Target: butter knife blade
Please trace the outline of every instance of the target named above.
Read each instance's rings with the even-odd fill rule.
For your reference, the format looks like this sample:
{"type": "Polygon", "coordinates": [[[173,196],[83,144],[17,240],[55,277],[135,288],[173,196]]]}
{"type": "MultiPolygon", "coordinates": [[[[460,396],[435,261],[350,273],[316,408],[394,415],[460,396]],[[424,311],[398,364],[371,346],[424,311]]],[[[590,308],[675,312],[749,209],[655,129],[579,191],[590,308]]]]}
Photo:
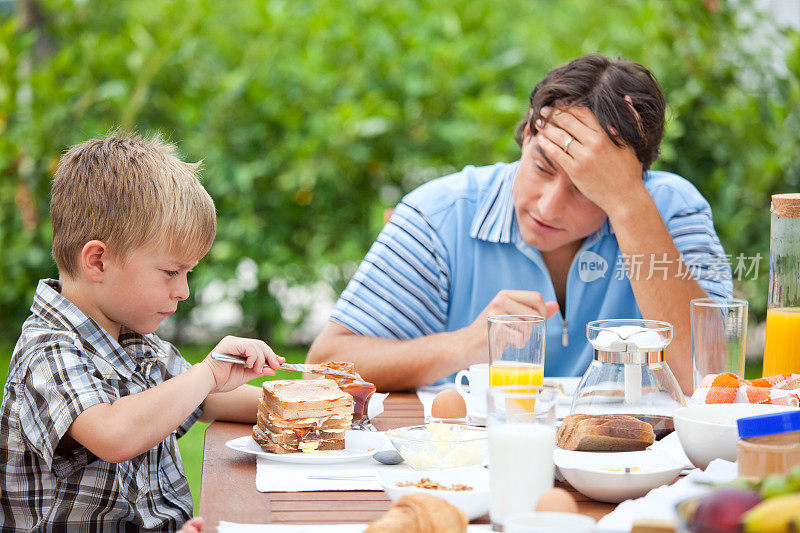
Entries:
{"type": "MultiPolygon", "coordinates": [[[[280,370],[293,371],[320,374],[325,374],[353,378],[354,376],[344,372],[333,370],[325,370],[324,372],[312,365],[287,363],[283,363],[277,368],[280,370]]],[[[213,359],[226,362],[245,365],[246,361],[240,357],[213,352],[210,354],[213,359]]]]}
{"type": "Polygon", "coordinates": [[[277,368],[284,370],[303,372],[321,375],[327,375],[357,379],[354,375],[346,372],[330,369],[321,369],[316,366],[318,365],[284,363],[277,368]]]}

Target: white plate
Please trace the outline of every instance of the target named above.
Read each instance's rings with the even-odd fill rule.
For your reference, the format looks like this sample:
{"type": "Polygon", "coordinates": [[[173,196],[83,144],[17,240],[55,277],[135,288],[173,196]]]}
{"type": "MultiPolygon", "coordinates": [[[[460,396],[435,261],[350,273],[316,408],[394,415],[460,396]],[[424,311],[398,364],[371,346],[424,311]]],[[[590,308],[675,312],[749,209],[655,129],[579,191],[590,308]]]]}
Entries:
{"type": "MultiPolygon", "coordinates": [[[[572,377],[568,378],[544,378],[543,385],[560,385],[564,390],[564,394],[558,394],[556,397],[556,418],[562,419],[568,415],[570,407],[572,407],[572,398],[581,381],[581,378],[572,377]]],[[[486,411],[476,407],[469,402],[467,406],[469,410],[469,423],[478,426],[486,426],[486,411]]]]}
{"type": "Polygon", "coordinates": [[[345,434],[345,450],[334,450],[315,453],[297,453],[277,454],[264,451],[250,435],[230,440],[224,444],[234,450],[259,456],[278,462],[302,464],[329,464],[349,462],[372,456],[375,452],[385,449],[390,445],[384,433],[352,430],[347,430],[345,434]]]}
{"type": "Polygon", "coordinates": [[[425,472],[405,471],[393,469],[380,470],[378,474],[378,480],[392,502],[407,493],[420,492],[437,496],[442,498],[465,512],[469,520],[473,520],[488,513],[490,498],[489,472],[485,467],[475,466],[437,470],[426,470],[425,472]],[[472,486],[472,491],[446,491],[420,488],[416,487],[398,487],[397,483],[406,481],[417,482],[422,478],[428,478],[434,481],[445,485],[462,484],[472,486]]]}
{"type": "MultiPolygon", "coordinates": [[[[582,378],[578,377],[570,377],[566,378],[544,378],[541,384],[550,386],[559,385],[564,389],[564,394],[557,394],[556,399],[557,403],[571,405],[573,396],[580,383],[582,378]]],[[[478,421],[486,422],[486,409],[476,405],[467,398],[467,408],[469,411],[469,417],[478,421]]]]}
{"type": "Polygon", "coordinates": [[[545,377],[543,380],[543,385],[561,385],[564,391],[564,394],[557,394],[557,403],[560,404],[571,405],[575,391],[579,384],[582,377],[545,377]]]}
{"type": "MultiPolygon", "coordinates": [[[[220,521],[216,531],[219,533],[264,532],[274,532],[279,531],[287,533],[316,533],[320,532],[335,533],[362,533],[368,528],[367,524],[350,523],[346,524],[308,524],[304,525],[294,524],[269,525],[257,524],[244,524],[222,521],[220,521]]],[[[487,524],[469,524],[466,530],[469,533],[482,533],[491,532],[491,525],[487,524]]]]}
{"type": "Polygon", "coordinates": [[[474,409],[470,409],[468,412],[469,423],[473,425],[482,426],[486,426],[486,420],[487,414],[484,410],[474,409]]]}
{"type": "MultiPolygon", "coordinates": [[[[555,385],[560,384],[564,391],[564,395],[560,394],[557,395],[557,418],[564,418],[569,412],[572,402],[574,393],[580,383],[581,377],[552,377],[543,379],[543,385],[555,385]]],[[[487,414],[484,409],[479,408],[471,402],[468,402],[468,415],[470,423],[474,425],[485,425],[487,414]]]]}
{"type": "Polygon", "coordinates": [[[652,449],[630,452],[587,452],[571,451],[556,447],[554,454],[554,461],[564,477],[576,490],[589,497],[599,501],[614,503],[643,496],[652,489],[673,482],[683,470],[683,464],[668,454],[652,449]],[[624,471],[625,467],[636,467],[640,469],[629,472],[624,471]]]}

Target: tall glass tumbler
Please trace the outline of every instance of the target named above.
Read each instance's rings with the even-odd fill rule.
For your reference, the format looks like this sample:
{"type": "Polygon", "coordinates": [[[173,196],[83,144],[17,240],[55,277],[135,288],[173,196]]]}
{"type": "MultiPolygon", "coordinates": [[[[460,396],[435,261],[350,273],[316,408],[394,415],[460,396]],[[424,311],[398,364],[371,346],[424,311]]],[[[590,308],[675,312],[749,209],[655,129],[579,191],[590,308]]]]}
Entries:
{"type": "Polygon", "coordinates": [[[487,421],[489,444],[490,500],[490,517],[494,531],[502,531],[504,520],[515,513],[534,510],[540,496],[553,487],[554,466],[553,457],[556,436],[555,415],[556,391],[551,387],[528,385],[498,385],[490,388],[488,392],[488,412],[487,421]]]}
{"type": "Polygon", "coordinates": [[[691,322],[694,388],[698,387],[701,380],[707,375],[731,372],[744,377],[745,346],[748,314],[748,304],[746,300],[736,299],[699,298],[691,300],[691,322]]]}
{"type": "Polygon", "coordinates": [[[517,384],[541,385],[543,380],[546,331],[546,321],[544,317],[532,315],[499,315],[488,317],[488,328],[490,360],[490,386],[517,384]]]}

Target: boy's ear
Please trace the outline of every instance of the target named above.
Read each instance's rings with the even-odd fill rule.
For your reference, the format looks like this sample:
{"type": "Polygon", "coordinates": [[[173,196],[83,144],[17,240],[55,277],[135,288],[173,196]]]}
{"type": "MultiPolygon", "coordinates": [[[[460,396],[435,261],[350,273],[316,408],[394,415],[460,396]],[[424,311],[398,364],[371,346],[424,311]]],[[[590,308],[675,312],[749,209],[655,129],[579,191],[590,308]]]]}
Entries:
{"type": "Polygon", "coordinates": [[[80,263],[81,269],[90,281],[95,282],[102,282],[106,268],[106,264],[109,258],[108,247],[104,242],[97,240],[93,240],[86,243],[81,250],[80,258],[80,263]]]}

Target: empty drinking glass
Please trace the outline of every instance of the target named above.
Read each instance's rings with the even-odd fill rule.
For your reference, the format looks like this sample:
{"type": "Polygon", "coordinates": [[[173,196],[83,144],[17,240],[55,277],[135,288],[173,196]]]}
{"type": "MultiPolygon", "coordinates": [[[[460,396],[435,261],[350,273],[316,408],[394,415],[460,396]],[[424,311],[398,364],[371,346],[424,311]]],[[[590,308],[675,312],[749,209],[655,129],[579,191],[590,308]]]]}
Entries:
{"type": "Polygon", "coordinates": [[[736,299],[700,298],[691,300],[691,319],[694,387],[697,388],[702,378],[710,374],[732,372],[744,378],[744,363],[748,308],[747,300],[736,299]]]}

